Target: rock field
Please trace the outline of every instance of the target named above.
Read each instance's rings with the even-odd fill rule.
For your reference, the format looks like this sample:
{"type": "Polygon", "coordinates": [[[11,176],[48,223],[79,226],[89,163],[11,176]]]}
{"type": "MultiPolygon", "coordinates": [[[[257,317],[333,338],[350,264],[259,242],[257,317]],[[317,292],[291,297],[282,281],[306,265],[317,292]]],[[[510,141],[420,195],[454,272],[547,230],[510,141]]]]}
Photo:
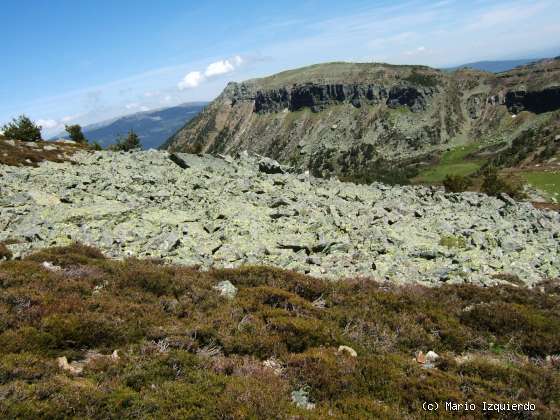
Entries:
{"type": "Polygon", "coordinates": [[[486,284],[520,280],[529,285],[560,274],[560,213],[534,209],[529,203],[517,203],[505,196],[499,199],[476,193],[448,194],[435,187],[359,185],[286,172],[274,161],[242,153],[238,158],[185,155],[152,150],[143,152],[81,152],[73,156],[73,162],[44,162],[38,168],[0,166],[0,241],[19,242],[8,246],[16,257],[39,248],[79,241],[96,246],[111,256],[161,257],[168,261],[205,268],[238,266],[245,264],[270,265],[331,279],[349,276],[366,276],[399,283],[412,282],[434,285],[444,282],[486,284]]]}

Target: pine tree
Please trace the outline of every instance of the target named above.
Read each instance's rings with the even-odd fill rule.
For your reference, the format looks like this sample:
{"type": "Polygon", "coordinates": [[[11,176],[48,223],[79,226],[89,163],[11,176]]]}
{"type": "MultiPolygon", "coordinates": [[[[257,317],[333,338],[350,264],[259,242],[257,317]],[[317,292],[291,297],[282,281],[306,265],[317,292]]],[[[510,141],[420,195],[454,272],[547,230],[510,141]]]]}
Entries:
{"type": "Polygon", "coordinates": [[[83,134],[81,126],[79,124],[76,124],[72,125],[65,125],[65,130],[68,132],[70,139],[78,143],[82,144],[86,144],[87,140],[83,134]]]}
{"type": "Polygon", "coordinates": [[[119,137],[117,140],[117,143],[109,147],[110,150],[117,151],[129,151],[143,148],[138,135],[131,129],[128,134],[126,138],[119,137]]]}
{"type": "Polygon", "coordinates": [[[11,139],[23,141],[38,141],[42,140],[41,133],[41,126],[39,126],[26,116],[21,114],[18,118],[14,118],[11,122],[7,124],[2,127],[3,134],[6,138],[11,139]]]}
{"type": "Polygon", "coordinates": [[[126,150],[128,150],[141,149],[142,147],[139,137],[135,132],[131,129],[125,141],[126,146],[126,150]]]}

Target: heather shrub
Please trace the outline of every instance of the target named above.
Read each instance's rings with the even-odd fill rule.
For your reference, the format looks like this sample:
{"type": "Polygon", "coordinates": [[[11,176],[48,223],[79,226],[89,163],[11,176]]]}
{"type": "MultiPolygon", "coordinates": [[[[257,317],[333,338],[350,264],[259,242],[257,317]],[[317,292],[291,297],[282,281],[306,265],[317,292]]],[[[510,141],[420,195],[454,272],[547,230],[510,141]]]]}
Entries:
{"type": "Polygon", "coordinates": [[[523,188],[523,184],[520,179],[513,177],[507,179],[499,175],[497,169],[493,167],[488,167],[483,174],[483,182],[481,187],[481,191],[492,196],[498,196],[503,193],[508,195],[513,198],[520,199],[524,197],[523,188]]]}
{"type": "Polygon", "coordinates": [[[446,191],[455,193],[460,192],[466,191],[472,184],[472,180],[468,177],[459,175],[447,175],[443,182],[443,187],[444,185],[446,191]]]}
{"type": "Polygon", "coordinates": [[[206,271],[163,264],[159,261],[131,259],[122,261],[107,259],[97,250],[80,244],[43,250],[21,260],[0,262],[0,418],[113,418],[118,417],[227,418],[415,418],[422,415],[422,401],[512,401],[534,401],[542,418],[560,417],[560,373],[546,357],[560,353],[559,281],[551,280],[531,289],[516,284],[483,288],[465,284],[436,287],[382,285],[370,279],[345,279],[332,283],[288,271],[264,267],[206,271]],[[230,280],[239,290],[231,301],[213,289],[222,280],[230,280]],[[423,366],[414,359],[418,351],[435,351],[441,356],[431,367],[423,366]],[[304,392],[315,407],[308,411],[292,403],[292,392],[304,392]],[[60,369],[56,358],[63,356],[84,368],[79,374],[60,369]],[[42,261],[50,261],[61,267],[57,272],[44,269],[42,261]],[[337,350],[340,344],[353,348],[358,357],[337,350]],[[99,356],[86,361],[91,352],[99,356]]]}
{"type": "Polygon", "coordinates": [[[12,258],[12,256],[13,256],[11,252],[7,247],[6,245],[0,242],[0,260],[4,259],[8,260],[12,258]]]}

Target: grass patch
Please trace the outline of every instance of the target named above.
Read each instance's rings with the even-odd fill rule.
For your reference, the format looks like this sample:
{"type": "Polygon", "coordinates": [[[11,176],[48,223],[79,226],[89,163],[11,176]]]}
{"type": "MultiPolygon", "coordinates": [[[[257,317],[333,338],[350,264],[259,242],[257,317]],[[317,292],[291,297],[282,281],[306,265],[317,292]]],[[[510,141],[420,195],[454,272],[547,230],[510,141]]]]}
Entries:
{"type": "Polygon", "coordinates": [[[457,147],[443,153],[438,163],[422,171],[415,179],[416,182],[425,183],[441,183],[446,177],[455,175],[466,176],[473,174],[479,170],[486,161],[483,159],[472,159],[468,156],[478,150],[478,144],[473,143],[471,144],[457,147]]]}
{"type": "Polygon", "coordinates": [[[466,248],[466,240],[462,237],[450,235],[446,236],[444,236],[440,238],[439,244],[446,247],[451,248],[466,248]]]}
{"type": "Polygon", "coordinates": [[[0,138],[0,164],[11,166],[38,166],[38,163],[45,161],[62,162],[67,161],[71,155],[81,150],[89,150],[89,145],[42,141],[32,142],[25,142],[0,138]]]}
{"type": "MultiPolygon", "coordinates": [[[[422,416],[422,401],[532,401],[543,418],[560,418],[560,372],[543,359],[548,355],[560,353],[559,283],[551,281],[533,289],[510,286],[482,288],[470,285],[447,285],[433,289],[416,286],[389,287],[364,279],[347,279],[334,283],[287,271],[264,267],[248,267],[205,272],[150,260],[109,260],[93,248],[78,245],[41,251],[23,260],[0,262],[0,417],[5,418],[145,418],[381,418],[422,416]],[[87,361],[81,374],[72,374],[58,367],[56,357],[66,356],[70,363],[84,360],[91,350],[107,356],[87,361]],[[423,369],[413,358],[417,351],[434,350],[442,356],[433,369],[423,369]],[[315,408],[309,412],[292,404],[291,392],[304,389],[315,408]],[[213,286],[227,279],[239,289],[233,301],[221,297],[213,286]],[[337,353],[339,344],[355,348],[358,357],[337,353]],[[50,272],[40,264],[48,260],[62,267],[50,272]],[[119,359],[107,357],[117,348],[119,359]]],[[[445,246],[462,246],[457,240],[441,238],[445,246]]]]}
{"type": "Polygon", "coordinates": [[[522,175],[527,181],[530,184],[536,188],[546,193],[556,200],[556,202],[560,201],[560,171],[556,172],[548,171],[532,171],[530,172],[523,172],[522,175]]]}

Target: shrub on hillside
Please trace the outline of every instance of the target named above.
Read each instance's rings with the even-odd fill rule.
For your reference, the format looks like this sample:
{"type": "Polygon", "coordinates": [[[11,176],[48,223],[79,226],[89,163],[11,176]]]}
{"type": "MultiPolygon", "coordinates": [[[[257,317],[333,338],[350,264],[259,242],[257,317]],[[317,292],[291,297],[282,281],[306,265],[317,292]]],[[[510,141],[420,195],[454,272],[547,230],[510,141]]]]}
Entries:
{"type": "Polygon", "coordinates": [[[93,150],[99,151],[103,150],[102,146],[96,141],[94,141],[91,146],[93,150]]]}
{"type": "MultiPolygon", "coordinates": [[[[44,249],[21,260],[0,262],[0,395],[1,418],[90,418],[94,412],[97,418],[127,417],[218,418],[417,418],[423,401],[440,399],[460,401],[468,398],[479,405],[485,400],[506,401],[516,394],[521,401],[533,401],[542,418],[559,418],[560,373],[555,362],[560,351],[559,281],[550,280],[532,288],[508,285],[482,287],[466,284],[446,284],[436,287],[386,285],[362,278],[328,282],[291,271],[265,267],[249,267],[204,271],[148,260],[104,258],[101,252],[86,245],[44,249]],[[220,295],[215,286],[226,279],[239,289],[232,301],[220,295]],[[441,356],[432,364],[412,360],[413,353],[431,349],[441,356]],[[294,391],[307,395],[316,408],[309,412],[293,403],[294,391]],[[59,356],[84,367],[79,375],[60,365],[59,356]],[[338,350],[341,344],[353,348],[358,356],[338,350]],[[61,267],[57,271],[44,269],[44,260],[61,267]]],[[[442,244],[462,247],[462,238],[442,237],[442,244]]]]}
{"type": "Polygon", "coordinates": [[[65,129],[69,135],[70,139],[76,142],[76,143],[85,144],[88,142],[83,133],[81,127],[78,123],[73,125],[65,125],[65,129]]]}
{"type": "Polygon", "coordinates": [[[483,182],[481,187],[481,191],[492,196],[498,196],[503,193],[508,195],[513,198],[520,199],[524,197],[523,186],[522,181],[515,177],[511,177],[508,179],[501,177],[495,167],[487,167],[483,174],[483,182]]]}
{"type": "Polygon", "coordinates": [[[131,129],[126,137],[121,137],[117,139],[117,143],[109,147],[109,150],[118,151],[130,151],[140,149],[142,148],[138,135],[131,129]]]}
{"type": "Polygon", "coordinates": [[[356,184],[371,184],[374,182],[380,182],[391,185],[406,185],[410,184],[410,179],[414,177],[418,174],[418,170],[411,166],[397,166],[382,159],[368,162],[366,166],[358,169],[348,169],[343,175],[339,176],[339,179],[344,182],[352,182],[356,184]]]}
{"type": "Polygon", "coordinates": [[[10,250],[6,247],[6,245],[0,242],[0,260],[5,259],[7,259],[8,260],[12,258],[12,254],[10,250]]]}
{"type": "Polygon", "coordinates": [[[443,182],[444,187],[447,192],[462,192],[468,189],[472,184],[472,180],[468,177],[463,176],[459,175],[447,175],[443,182]]]}
{"type": "Polygon", "coordinates": [[[11,122],[7,124],[2,127],[3,134],[6,138],[11,139],[23,141],[38,141],[42,140],[41,133],[41,126],[34,123],[31,119],[24,115],[20,115],[18,118],[14,118],[11,122]]]}
{"type": "Polygon", "coordinates": [[[415,70],[413,70],[409,76],[403,79],[414,85],[424,86],[429,87],[433,87],[437,86],[438,82],[438,78],[434,75],[424,74],[420,73],[415,70]]]}

